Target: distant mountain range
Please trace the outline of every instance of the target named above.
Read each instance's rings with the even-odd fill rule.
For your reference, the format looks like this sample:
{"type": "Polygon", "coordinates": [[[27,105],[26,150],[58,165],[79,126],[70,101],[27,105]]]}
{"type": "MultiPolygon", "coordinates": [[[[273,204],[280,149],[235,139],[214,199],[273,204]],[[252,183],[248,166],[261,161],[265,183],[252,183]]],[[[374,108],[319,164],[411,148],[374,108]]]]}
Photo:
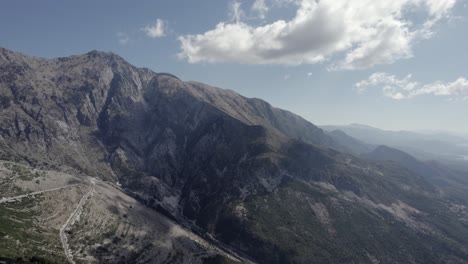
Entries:
{"type": "Polygon", "coordinates": [[[357,139],[353,137],[350,136],[344,132],[340,130],[336,129],[337,130],[325,131],[325,133],[333,139],[336,143],[337,144],[341,146],[341,150],[345,152],[359,156],[360,155],[365,154],[370,152],[376,148],[376,146],[357,139]]]}
{"type": "Polygon", "coordinates": [[[424,133],[420,132],[402,131],[391,131],[383,130],[364,125],[356,124],[345,126],[321,126],[326,131],[340,130],[348,135],[368,144],[375,145],[385,145],[399,149],[408,153],[422,160],[435,160],[461,168],[468,170],[468,162],[463,158],[468,156],[468,138],[461,135],[457,135],[445,132],[424,133]]]}
{"type": "MultiPolygon", "coordinates": [[[[373,132],[359,138],[345,130],[326,132],[295,114],[274,107],[262,100],[243,97],[237,93],[196,82],[185,82],[172,75],[135,67],[113,53],[94,51],[81,55],[45,60],[0,48],[0,257],[10,262],[75,263],[468,263],[468,218],[465,173],[437,164],[422,162],[401,151],[382,146],[373,132]],[[367,140],[374,135],[375,141],[367,140]]],[[[440,141],[441,147],[455,151],[464,150],[440,141]]]]}

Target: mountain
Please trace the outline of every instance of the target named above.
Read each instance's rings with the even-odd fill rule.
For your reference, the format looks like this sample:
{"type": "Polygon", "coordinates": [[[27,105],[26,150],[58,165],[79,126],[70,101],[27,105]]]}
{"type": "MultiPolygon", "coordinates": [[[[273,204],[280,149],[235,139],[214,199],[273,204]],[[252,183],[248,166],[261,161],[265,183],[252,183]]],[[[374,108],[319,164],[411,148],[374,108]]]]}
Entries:
{"type": "Polygon", "coordinates": [[[402,151],[382,145],[373,150],[372,152],[361,155],[364,159],[379,161],[392,161],[397,163],[411,171],[426,177],[430,177],[434,174],[430,167],[425,163],[420,161],[414,157],[402,151]]]}
{"type": "Polygon", "coordinates": [[[395,163],[366,161],[345,152],[350,149],[319,128],[296,115],[274,107],[259,99],[246,98],[234,92],[195,82],[185,82],[170,74],[134,67],[115,54],[95,51],[82,55],[53,59],[37,58],[2,49],[0,53],[0,157],[13,171],[6,171],[2,185],[13,190],[3,200],[0,210],[6,210],[1,219],[2,242],[26,228],[15,223],[36,222],[36,212],[23,215],[21,202],[14,197],[28,197],[27,202],[37,203],[30,210],[50,210],[50,216],[59,216],[55,222],[47,222],[48,213],[34,228],[36,237],[25,237],[19,242],[25,250],[8,249],[0,254],[3,258],[31,260],[38,251],[42,260],[60,262],[63,258],[92,263],[136,262],[230,263],[234,262],[281,263],[468,263],[468,215],[466,198],[450,199],[438,185],[395,163]],[[62,188],[63,194],[55,192],[54,185],[47,193],[48,197],[34,195],[37,176],[21,178],[25,169],[12,169],[22,165],[30,171],[58,175],[57,180],[71,176],[84,183],[80,192],[62,188]],[[71,212],[63,210],[63,196],[70,196],[69,205],[81,212],[78,217],[72,212],[69,225],[65,216],[71,212]],[[52,252],[27,241],[48,241],[55,246],[52,252]],[[62,244],[64,231],[68,239],[62,244]],[[100,224],[99,218],[110,219],[100,224]],[[21,179],[11,181],[11,175],[21,179]],[[60,256],[60,250],[68,253],[60,256]]]}
{"type": "Polygon", "coordinates": [[[364,142],[350,136],[340,130],[333,130],[331,131],[326,131],[325,133],[331,137],[335,142],[341,146],[341,150],[358,156],[362,154],[368,153],[372,151],[375,147],[373,145],[365,143],[364,142]]]}
{"type": "Polygon", "coordinates": [[[386,145],[406,152],[422,160],[437,160],[446,164],[455,165],[456,167],[468,169],[468,163],[463,160],[463,156],[468,156],[468,139],[464,137],[445,133],[420,133],[408,131],[392,131],[382,130],[364,125],[356,124],[352,124],[347,126],[321,126],[326,131],[340,130],[348,135],[368,144],[377,145],[386,145]]]}
{"type": "Polygon", "coordinates": [[[423,162],[408,154],[399,150],[384,146],[379,146],[370,153],[362,154],[361,157],[367,160],[386,162],[391,162],[401,166],[416,174],[421,175],[424,179],[438,187],[438,191],[448,200],[453,201],[466,201],[468,198],[468,176],[466,172],[457,170],[458,169],[440,163],[435,161],[423,162]]]}
{"type": "Polygon", "coordinates": [[[417,130],[413,132],[415,132],[419,134],[422,134],[428,137],[444,141],[449,142],[456,144],[458,144],[461,142],[467,143],[468,139],[468,134],[464,133],[459,133],[441,130],[417,130]]]}

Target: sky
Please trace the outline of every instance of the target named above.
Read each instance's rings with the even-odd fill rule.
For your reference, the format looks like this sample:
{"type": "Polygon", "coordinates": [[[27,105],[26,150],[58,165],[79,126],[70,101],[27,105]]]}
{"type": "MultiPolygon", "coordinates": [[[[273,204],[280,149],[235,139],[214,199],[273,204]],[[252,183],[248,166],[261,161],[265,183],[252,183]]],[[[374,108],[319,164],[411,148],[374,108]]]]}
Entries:
{"type": "Polygon", "coordinates": [[[359,123],[392,130],[441,130],[468,133],[468,0],[271,0],[152,0],[127,1],[121,0],[86,0],[74,1],[52,0],[3,0],[0,12],[0,47],[35,56],[50,58],[81,54],[93,50],[112,51],[136,66],[149,68],[155,71],[172,73],[183,80],[195,80],[226,89],[231,89],[245,96],[261,98],[276,106],[293,112],[318,125],[359,123]]]}

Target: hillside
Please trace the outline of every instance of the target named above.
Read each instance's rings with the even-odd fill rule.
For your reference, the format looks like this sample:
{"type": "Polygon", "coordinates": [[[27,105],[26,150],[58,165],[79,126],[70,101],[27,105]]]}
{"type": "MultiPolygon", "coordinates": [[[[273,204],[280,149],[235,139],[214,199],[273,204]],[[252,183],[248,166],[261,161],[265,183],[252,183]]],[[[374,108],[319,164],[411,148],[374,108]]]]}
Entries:
{"type": "Polygon", "coordinates": [[[116,186],[92,177],[49,170],[38,170],[21,164],[10,162],[0,162],[0,189],[3,197],[0,201],[0,257],[14,262],[65,263],[113,263],[146,262],[163,263],[167,262],[188,263],[201,263],[211,258],[236,259],[153,210],[149,209],[134,199],[126,195],[116,186]]]}
{"type": "MultiPolygon", "coordinates": [[[[72,178],[84,183],[65,191],[73,208],[80,208],[81,216],[65,231],[75,261],[109,263],[133,261],[137,263],[190,262],[195,256],[198,262],[223,263],[232,261],[270,263],[468,263],[468,226],[467,199],[452,200],[441,191],[440,187],[414,172],[394,163],[366,161],[345,153],[347,148],[312,124],[292,113],[276,108],[261,100],[246,98],[232,91],[216,88],[196,82],[185,82],[169,74],[158,74],[147,69],[134,67],[115,54],[95,51],[82,55],[53,59],[38,58],[0,49],[0,158],[9,164],[23,164],[34,171],[57,172],[57,179],[72,178]]],[[[70,211],[63,212],[62,195],[47,191],[57,203],[40,204],[41,200],[33,199],[33,209],[49,208],[58,218],[38,227],[48,230],[38,234],[37,240],[50,241],[56,250],[47,253],[41,247],[32,247],[28,254],[9,249],[0,255],[12,259],[35,254],[50,261],[64,261],[56,234],[67,221],[70,211]]],[[[6,227],[11,229],[17,221],[31,221],[31,215],[16,215],[17,208],[6,208],[8,217],[6,227]]],[[[12,194],[2,194],[3,200],[35,190],[26,188],[14,194],[16,184],[5,181],[4,188],[12,188],[12,194]]],[[[17,243],[27,246],[33,238],[27,238],[17,243]]],[[[36,186],[34,178],[24,186],[36,186]]],[[[4,235],[0,243],[9,244],[4,235]]]]}

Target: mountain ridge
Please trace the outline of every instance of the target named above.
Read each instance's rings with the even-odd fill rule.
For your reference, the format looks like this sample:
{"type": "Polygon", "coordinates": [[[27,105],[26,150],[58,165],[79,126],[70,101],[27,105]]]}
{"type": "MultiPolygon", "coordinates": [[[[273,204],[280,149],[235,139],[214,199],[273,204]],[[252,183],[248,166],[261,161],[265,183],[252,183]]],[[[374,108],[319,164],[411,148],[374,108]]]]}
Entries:
{"type": "MultiPolygon", "coordinates": [[[[345,148],[315,125],[296,115],[274,107],[262,100],[246,98],[232,91],[219,89],[196,82],[184,82],[172,75],[155,73],[147,69],[134,67],[117,56],[92,52],[81,55],[49,60],[36,59],[16,54],[6,57],[3,50],[0,59],[0,94],[2,98],[0,121],[0,158],[29,165],[38,169],[71,170],[75,174],[90,175],[121,186],[123,192],[149,207],[158,210],[209,241],[210,237],[239,254],[257,263],[308,263],[312,261],[334,263],[372,263],[376,259],[384,263],[397,262],[413,259],[426,263],[446,261],[465,264],[468,253],[463,247],[468,230],[464,223],[467,214],[465,209],[453,213],[452,208],[464,206],[464,198],[455,200],[448,194],[440,194],[438,186],[396,164],[369,162],[339,151],[345,148]],[[404,245],[407,249],[396,252],[389,244],[401,242],[400,236],[408,237],[404,245]]],[[[83,244],[84,249],[93,245],[83,244]]],[[[92,250],[86,254],[98,254],[92,250]]]]}

